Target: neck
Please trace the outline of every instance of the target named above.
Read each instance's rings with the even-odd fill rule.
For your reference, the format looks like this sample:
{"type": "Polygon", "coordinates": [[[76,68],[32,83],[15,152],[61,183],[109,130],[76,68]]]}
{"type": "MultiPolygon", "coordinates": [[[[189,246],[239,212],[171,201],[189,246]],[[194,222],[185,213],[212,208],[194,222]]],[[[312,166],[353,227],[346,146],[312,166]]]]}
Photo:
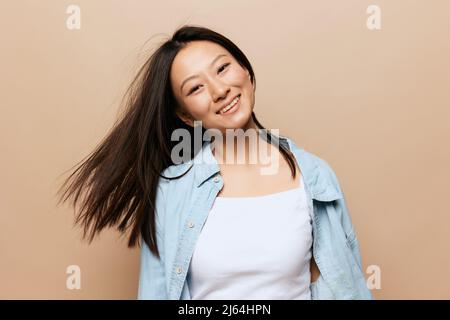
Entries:
{"type": "Polygon", "coordinates": [[[212,144],[212,152],[214,156],[219,163],[227,165],[231,164],[246,165],[251,165],[260,164],[260,148],[267,148],[267,142],[261,138],[260,133],[252,118],[251,118],[247,124],[242,128],[225,131],[222,135],[222,139],[213,139],[212,144]]]}

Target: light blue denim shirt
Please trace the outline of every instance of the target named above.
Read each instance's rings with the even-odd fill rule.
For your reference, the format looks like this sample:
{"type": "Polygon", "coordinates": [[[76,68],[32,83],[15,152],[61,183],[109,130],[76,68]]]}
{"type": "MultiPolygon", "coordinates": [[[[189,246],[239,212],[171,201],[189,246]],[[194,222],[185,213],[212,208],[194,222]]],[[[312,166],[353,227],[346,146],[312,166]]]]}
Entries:
{"type": "MultiPolygon", "coordinates": [[[[180,175],[193,166],[183,177],[173,180],[160,178],[156,198],[156,226],[158,247],[161,258],[160,261],[151,253],[147,245],[142,240],[138,299],[154,299],[187,300],[191,299],[188,286],[187,275],[192,255],[199,235],[215,199],[224,184],[219,165],[212,153],[210,142],[206,142],[194,158],[187,162],[170,166],[162,172],[163,176],[172,177],[180,175]],[[203,162],[199,161],[198,157],[203,157],[203,162]]],[[[312,299],[374,299],[367,286],[362,268],[358,242],[338,179],[328,163],[316,156],[296,146],[292,140],[286,137],[280,137],[279,142],[289,148],[294,155],[301,171],[310,209],[314,209],[313,230],[313,255],[321,274],[310,286],[312,299]]]]}

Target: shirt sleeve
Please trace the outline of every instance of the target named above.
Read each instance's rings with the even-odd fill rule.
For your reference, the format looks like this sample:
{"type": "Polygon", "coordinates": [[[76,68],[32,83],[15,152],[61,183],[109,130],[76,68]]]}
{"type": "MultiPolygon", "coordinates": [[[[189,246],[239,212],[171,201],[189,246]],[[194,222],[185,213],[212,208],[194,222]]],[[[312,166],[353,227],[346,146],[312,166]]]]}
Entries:
{"type": "Polygon", "coordinates": [[[163,227],[162,219],[164,215],[165,198],[159,185],[158,186],[155,204],[156,211],[155,213],[156,219],[156,224],[157,242],[160,259],[157,258],[150,250],[146,243],[141,239],[140,268],[138,295],[138,300],[167,300],[166,277],[164,267],[164,254],[163,250],[164,246],[163,239],[163,227]]]}

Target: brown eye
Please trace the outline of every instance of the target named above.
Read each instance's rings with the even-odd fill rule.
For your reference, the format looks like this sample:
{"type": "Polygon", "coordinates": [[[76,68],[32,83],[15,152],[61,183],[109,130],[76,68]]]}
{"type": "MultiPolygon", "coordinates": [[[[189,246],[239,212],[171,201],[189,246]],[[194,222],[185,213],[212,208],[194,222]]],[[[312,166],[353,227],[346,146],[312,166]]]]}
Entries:
{"type": "Polygon", "coordinates": [[[200,86],[197,86],[193,87],[190,91],[188,95],[192,93],[198,89],[199,87],[200,86]]]}
{"type": "Polygon", "coordinates": [[[218,69],[218,70],[220,74],[221,70],[223,70],[231,63],[226,63],[223,65],[218,69]]]}

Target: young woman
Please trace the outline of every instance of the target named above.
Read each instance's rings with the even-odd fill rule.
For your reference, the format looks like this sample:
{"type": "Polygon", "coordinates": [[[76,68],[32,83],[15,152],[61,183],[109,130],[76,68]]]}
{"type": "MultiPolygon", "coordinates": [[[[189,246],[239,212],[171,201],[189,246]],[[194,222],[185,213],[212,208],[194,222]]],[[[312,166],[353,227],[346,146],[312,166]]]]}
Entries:
{"type": "Polygon", "coordinates": [[[87,194],[76,217],[90,241],[106,226],[115,226],[123,233],[129,230],[129,247],[141,244],[141,262],[138,299],[373,299],[364,279],[357,239],[338,180],[327,162],[300,148],[289,138],[272,134],[259,123],[254,112],[256,83],[252,66],[242,51],[226,37],[207,28],[185,25],[158,48],[141,69],[129,88],[127,110],[104,141],[71,175],[64,185],[63,202],[73,195],[74,207],[83,192],[87,194]],[[269,161],[248,161],[253,155],[269,149],[269,161]],[[177,158],[180,136],[188,132],[182,151],[182,162],[177,158]],[[232,149],[242,151],[246,160],[239,162],[232,149]],[[272,168],[272,174],[261,174],[268,163],[272,168]],[[251,140],[242,132],[257,132],[251,140]],[[226,135],[231,131],[238,135],[226,135]],[[211,138],[210,131],[217,133],[211,138]]]}

